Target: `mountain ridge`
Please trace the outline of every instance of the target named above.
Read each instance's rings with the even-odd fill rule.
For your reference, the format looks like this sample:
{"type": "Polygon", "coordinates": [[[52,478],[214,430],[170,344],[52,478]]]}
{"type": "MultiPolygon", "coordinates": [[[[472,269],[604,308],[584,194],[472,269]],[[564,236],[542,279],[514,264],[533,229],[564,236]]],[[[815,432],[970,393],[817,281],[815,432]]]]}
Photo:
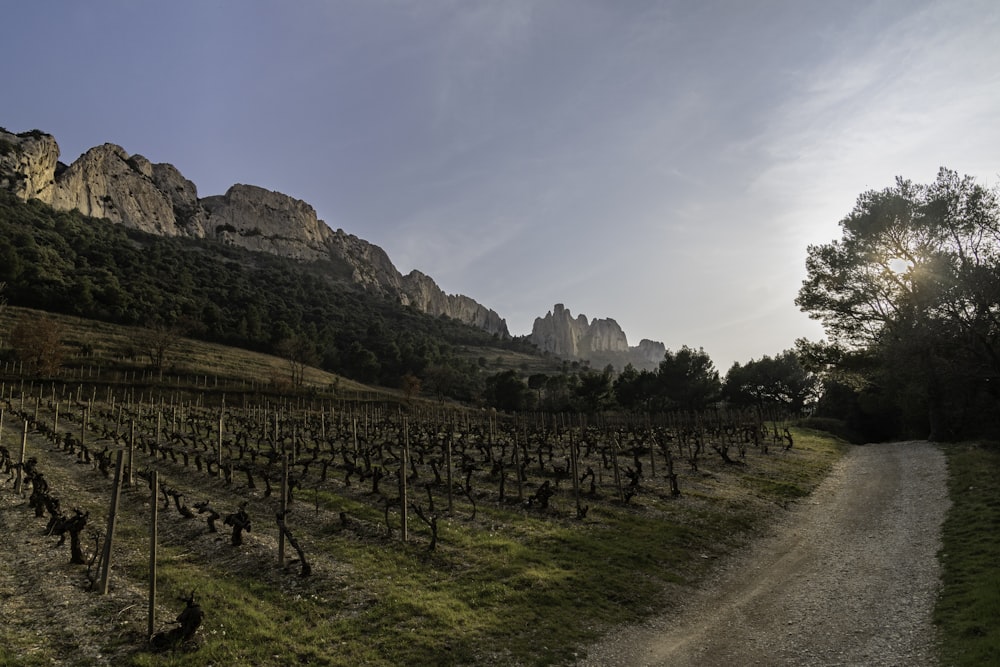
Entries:
{"type": "Polygon", "coordinates": [[[34,197],[58,210],[73,210],[154,234],[209,239],[251,250],[303,261],[330,259],[347,265],[350,283],[435,316],[447,316],[503,337],[510,337],[505,320],[496,312],[466,296],[444,293],[430,277],[418,271],[404,278],[381,247],[326,224],[309,203],[256,185],[234,184],[223,194],[199,198],[196,185],[169,163],[153,163],[140,154],[131,154],[116,144],[107,143],[91,148],[69,165],[59,162],[60,150],[54,136],[37,130],[15,134],[0,128],[0,186],[25,201],[34,197]]]}
{"type": "MultiPolygon", "coordinates": [[[[396,269],[387,253],[380,247],[321,220],[310,203],[257,185],[235,183],[223,194],[199,197],[196,185],[170,163],[153,163],[141,154],[130,154],[118,144],[106,143],[90,148],[69,165],[59,162],[60,150],[54,135],[37,130],[14,134],[0,127],[0,186],[22,200],[37,199],[59,210],[74,210],[156,235],[197,238],[305,262],[327,260],[340,267],[335,274],[350,284],[436,317],[443,315],[507,339],[511,336],[505,321],[497,312],[462,294],[446,294],[429,275],[415,269],[404,275],[396,269]]],[[[525,337],[543,351],[568,360],[589,360],[593,366],[612,365],[621,369],[628,364],[651,371],[662,360],[666,349],[663,343],[643,339],[638,346],[629,346],[623,329],[611,318],[589,320],[582,314],[574,319],[563,304],[558,304],[543,317],[536,318],[532,332],[525,337]]]]}

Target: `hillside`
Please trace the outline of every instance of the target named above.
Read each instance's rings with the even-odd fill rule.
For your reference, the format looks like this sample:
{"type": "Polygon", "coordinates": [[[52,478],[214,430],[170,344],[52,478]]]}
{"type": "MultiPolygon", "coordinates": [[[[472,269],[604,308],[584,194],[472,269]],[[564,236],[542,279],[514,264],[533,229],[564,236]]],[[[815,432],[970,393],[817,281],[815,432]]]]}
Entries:
{"type": "Polygon", "coordinates": [[[201,239],[304,262],[318,262],[335,277],[374,295],[380,295],[433,316],[446,316],[504,337],[509,336],[505,321],[494,311],[463,295],[447,295],[428,275],[415,270],[403,277],[383,249],[341,229],[331,229],[307,202],[257,186],[236,183],[221,195],[199,197],[196,185],[171,164],[152,162],[140,154],[129,154],[123,147],[108,143],[92,148],[68,166],[58,160],[61,151],[54,137],[38,130],[13,134],[0,127],[0,188],[23,201],[38,200],[60,211],[75,211],[150,234],[172,238],[201,239]]]}
{"type": "Polygon", "coordinates": [[[152,234],[71,211],[57,211],[39,201],[23,202],[9,193],[0,193],[0,282],[7,282],[6,295],[11,304],[135,327],[151,328],[168,327],[199,339],[271,353],[366,383],[397,387],[405,375],[434,379],[434,393],[463,400],[474,399],[483,370],[458,349],[497,348],[533,353],[534,347],[443,316],[433,317],[340,279],[345,269],[331,260],[298,261],[199,239],[152,234]]]}

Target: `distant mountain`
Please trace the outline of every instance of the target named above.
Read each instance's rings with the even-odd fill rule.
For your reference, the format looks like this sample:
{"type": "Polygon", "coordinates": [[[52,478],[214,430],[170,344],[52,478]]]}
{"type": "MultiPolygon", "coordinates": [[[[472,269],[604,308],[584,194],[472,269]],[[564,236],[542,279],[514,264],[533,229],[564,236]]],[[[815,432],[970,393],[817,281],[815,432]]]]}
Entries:
{"type": "Polygon", "coordinates": [[[528,340],[542,350],[564,359],[589,361],[592,368],[601,368],[609,364],[620,370],[630,363],[637,369],[654,370],[664,358],[666,351],[664,343],[644,339],[636,346],[630,347],[624,332],[615,320],[609,318],[589,320],[583,313],[574,319],[570,311],[562,304],[555,304],[554,308],[543,317],[536,318],[528,340]]]}
{"type": "Polygon", "coordinates": [[[417,271],[403,277],[381,248],[340,229],[334,231],[321,220],[309,203],[253,185],[234,184],[224,195],[199,198],[196,186],[170,164],[154,164],[140,154],[129,155],[122,147],[107,143],[90,149],[69,166],[58,161],[60,150],[53,136],[37,130],[14,134],[0,128],[0,188],[11,192],[22,200],[37,199],[59,210],[73,210],[161,236],[206,239],[229,245],[302,261],[324,260],[332,262],[340,279],[435,316],[446,316],[506,338],[510,336],[505,321],[494,311],[465,296],[445,294],[430,277],[417,271]]]}

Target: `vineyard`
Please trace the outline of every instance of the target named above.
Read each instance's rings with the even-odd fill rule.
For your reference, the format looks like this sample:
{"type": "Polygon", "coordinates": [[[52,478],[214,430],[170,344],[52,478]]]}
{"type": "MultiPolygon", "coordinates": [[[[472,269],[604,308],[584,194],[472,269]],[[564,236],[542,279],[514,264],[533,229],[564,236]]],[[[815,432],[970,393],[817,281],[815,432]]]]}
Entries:
{"type": "Polygon", "coordinates": [[[676,605],[721,556],[742,544],[774,513],[811,490],[841,450],[833,440],[748,412],[645,416],[508,414],[421,403],[230,392],[218,387],[176,388],[80,380],[39,383],[9,377],[0,391],[0,527],[12,555],[2,565],[3,622],[0,662],[163,665],[226,664],[569,664],[585,645],[621,624],[676,605]]]}

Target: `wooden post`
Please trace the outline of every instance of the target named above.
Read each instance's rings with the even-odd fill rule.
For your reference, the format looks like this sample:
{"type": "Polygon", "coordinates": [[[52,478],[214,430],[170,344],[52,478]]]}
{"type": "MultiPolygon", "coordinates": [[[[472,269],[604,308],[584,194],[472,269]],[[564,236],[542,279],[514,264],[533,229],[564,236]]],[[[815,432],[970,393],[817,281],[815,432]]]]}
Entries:
{"type": "Polygon", "coordinates": [[[151,510],[150,531],[149,589],[147,638],[152,638],[154,633],[155,619],[156,579],[157,551],[157,540],[158,494],[158,471],[152,471],[150,503],[151,510]]]}
{"type": "Polygon", "coordinates": [[[408,518],[407,495],[407,475],[409,447],[408,444],[408,423],[405,417],[403,421],[404,437],[400,467],[399,491],[400,495],[401,522],[402,542],[408,541],[408,518]]]}
{"type": "Polygon", "coordinates": [[[222,476],[222,466],[223,426],[223,414],[220,410],[219,421],[218,446],[217,467],[216,477],[222,476]]]}
{"type": "Polygon", "coordinates": [[[570,434],[570,447],[571,473],[573,477],[573,485],[577,516],[580,517],[580,512],[581,508],[580,501],[580,490],[578,468],[578,445],[573,436],[573,432],[571,429],[570,434]]]}
{"type": "Polygon", "coordinates": [[[2,442],[3,430],[4,417],[5,413],[5,408],[0,407],[0,442],[2,442]]]}
{"type": "Polygon", "coordinates": [[[621,478],[618,457],[618,443],[617,438],[614,438],[612,442],[612,458],[614,474],[614,477],[618,493],[619,499],[623,504],[625,500],[621,478]]]}
{"type": "Polygon", "coordinates": [[[656,478],[655,455],[655,441],[651,440],[649,445],[650,449],[650,478],[656,478]]]}
{"type": "Polygon", "coordinates": [[[18,469],[16,478],[15,491],[18,495],[22,492],[24,475],[23,470],[26,458],[26,445],[28,429],[28,421],[25,419],[23,430],[18,469]]]}
{"type": "Polygon", "coordinates": [[[452,457],[452,442],[454,431],[453,423],[448,434],[446,446],[446,465],[448,497],[448,508],[449,516],[453,511],[453,480],[452,457]]]}
{"type": "MultiPolygon", "coordinates": [[[[288,488],[288,455],[286,451],[283,456],[282,467],[281,489],[280,510],[282,517],[286,517],[287,508],[288,488]]],[[[285,563],[285,532],[279,528],[279,533],[278,556],[279,567],[284,567],[285,563]]]]}
{"type": "Polygon", "coordinates": [[[59,402],[55,402],[54,414],[53,427],[53,433],[57,438],[58,436],[59,408],[59,402]]]}
{"type": "Polygon", "coordinates": [[[136,427],[135,420],[133,417],[130,421],[129,457],[128,478],[128,484],[130,488],[134,486],[134,461],[135,441],[136,427]]]}
{"type": "Polygon", "coordinates": [[[517,481],[518,499],[519,503],[523,503],[523,482],[521,472],[520,456],[518,438],[518,432],[516,422],[513,437],[513,461],[515,468],[515,473],[517,481]]]}
{"type": "Polygon", "coordinates": [[[106,534],[102,555],[101,570],[101,577],[99,585],[99,594],[104,595],[108,594],[111,555],[121,490],[121,486],[124,464],[124,451],[118,451],[116,459],[116,469],[106,534]]]}

